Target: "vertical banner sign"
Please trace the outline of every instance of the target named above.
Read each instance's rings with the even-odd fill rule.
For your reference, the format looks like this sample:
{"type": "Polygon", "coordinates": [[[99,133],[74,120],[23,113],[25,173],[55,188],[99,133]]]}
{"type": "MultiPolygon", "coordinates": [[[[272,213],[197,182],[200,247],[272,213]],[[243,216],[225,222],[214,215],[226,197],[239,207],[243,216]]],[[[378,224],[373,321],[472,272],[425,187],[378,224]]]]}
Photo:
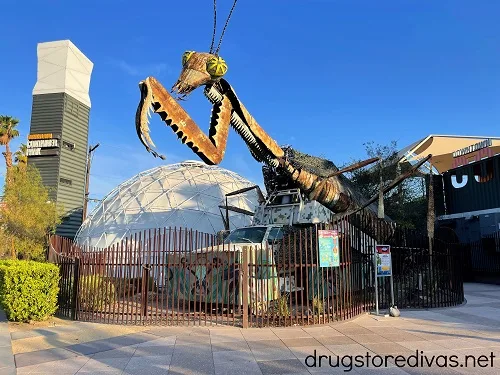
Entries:
{"type": "Polygon", "coordinates": [[[339,255],[339,238],[337,230],[318,230],[318,243],[320,263],[320,267],[338,267],[340,262],[339,255]]]}
{"type": "Polygon", "coordinates": [[[377,277],[383,277],[392,275],[392,267],[391,256],[390,245],[376,245],[376,253],[377,277]]]}

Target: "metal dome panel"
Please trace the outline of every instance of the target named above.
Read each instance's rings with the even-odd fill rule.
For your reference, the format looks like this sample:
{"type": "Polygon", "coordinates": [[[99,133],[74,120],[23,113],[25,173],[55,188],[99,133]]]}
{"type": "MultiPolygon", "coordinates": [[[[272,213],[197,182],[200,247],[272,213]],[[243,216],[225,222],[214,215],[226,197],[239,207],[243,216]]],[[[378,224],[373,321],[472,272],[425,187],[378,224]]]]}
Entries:
{"type": "MultiPolygon", "coordinates": [[[[218,205],[225,204],[225,194],[243,188],[253,186],[254,184],[235,173],[217,166],[209,166],[197,161],[185,161],[180,163],[158,167],[142,172],[119,185],[105,197],[103,201],[95,208],[79,229],[75,241],[81,245],[95,247],[105,247],[110,246],[133,234],[146,229],[169,227],[184,227],[206,233],[216,233],[224,228],[218,205]]],[[[227,198],[229,205],[235,206],[254,212],[258,204],[258,195],[254,189],[243,194],[227,198]]],[[[229,211],[231,229],[251,224],[253,217],[229,211]]]]}

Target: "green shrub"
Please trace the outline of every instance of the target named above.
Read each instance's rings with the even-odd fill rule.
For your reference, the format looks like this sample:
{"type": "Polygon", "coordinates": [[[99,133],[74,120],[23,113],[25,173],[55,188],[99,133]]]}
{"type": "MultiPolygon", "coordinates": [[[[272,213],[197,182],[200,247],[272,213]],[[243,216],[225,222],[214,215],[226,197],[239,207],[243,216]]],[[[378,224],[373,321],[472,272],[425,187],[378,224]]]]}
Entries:
{"type": "Polygon", "coordinates": [[[57,309],[57,300],[59,289],[59,269],[56,265],[47,263],[41,263],[33,261],[15,260],[2,260],[0,263],[0,302],[6,313],[9,320],[25,322],[32,320],[43,320],[54,314],[57,309]]]}
{"type": "Polygon", "coordinates": [[[107,305],[114,303],[116,299],[116,292],[114,283],[110,279],[100,275],[88,275],[86,276],[82,276],[79,281],[79,300],[80,308],[87,311],[98,311],[102,309],[107,305]]]}

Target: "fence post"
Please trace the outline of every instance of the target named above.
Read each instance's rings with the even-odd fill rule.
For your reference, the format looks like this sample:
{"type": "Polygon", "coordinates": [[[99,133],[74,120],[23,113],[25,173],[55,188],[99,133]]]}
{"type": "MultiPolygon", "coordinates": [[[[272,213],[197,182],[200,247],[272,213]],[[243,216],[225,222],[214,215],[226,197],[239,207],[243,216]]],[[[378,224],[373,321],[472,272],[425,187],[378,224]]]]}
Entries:
{"type": "Polygon", "coordinates": [[[77,257],[73,259],[74,263],[73,268],[73,294],[72,292],[73,297],[71,303],[71,307],[72,317],[71,315],[72,320],[76,320],[78,319],[77,308],[78,298],[79,286],[78,288],[79,281],[80,271],[79,273],[80,265],[80,259],[77,257]]]}
{"type": "Polygon", "coordinates": [[[149,275],[149,268],[143,265],[141,289],[141,293],[142,299],[141,297],[142,309],[142,314],[145,318],[147,314],[148,294],[149,284],[148,286],[149,279],[148,281],[149,275]]]}
{"type": "Polygon", "coordinates": [[[242,255],[243,261],[242,268],[240,274],[242,278],[242,302],[243,306],[242,321],[242,328],[248,328],[249,324],[248,308],[249,286],[249,277],[250,273],[249,270],[248,251],[242,250],[242,255]]]}

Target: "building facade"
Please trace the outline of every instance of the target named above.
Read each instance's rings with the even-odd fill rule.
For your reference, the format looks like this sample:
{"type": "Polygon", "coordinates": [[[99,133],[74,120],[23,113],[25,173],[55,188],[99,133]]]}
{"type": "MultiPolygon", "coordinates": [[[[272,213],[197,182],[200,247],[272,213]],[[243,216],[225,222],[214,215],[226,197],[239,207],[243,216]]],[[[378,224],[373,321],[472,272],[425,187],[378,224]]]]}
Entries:
{"type": "Polygon", "coordinates": [[[90,106],[89,88],[93,64],[71,41],[65,40],[38,44],[37,50],[38,62],[37,82],[33,90],[33,99],[30,130],[28,138],[28,164],[34,165],[39,170],[44,184],[50,191],[50,196],[64,211],[63,223],[57,229],[57,235],[73,238],[82,223],[84,201],[90,106]]]}
{"type": "Polygon", "coordinates": [[[435,203],[437,218],[436,227],[452,231],[461,242],[473,242],[500,231],[500,137],[486,137],[431,135],[400,151],[401,161],[415,162],[432,153],[431,162],[435,176],[434,180],[440,182],[442,191],[437,193],[445,198],[435,203]]]}

